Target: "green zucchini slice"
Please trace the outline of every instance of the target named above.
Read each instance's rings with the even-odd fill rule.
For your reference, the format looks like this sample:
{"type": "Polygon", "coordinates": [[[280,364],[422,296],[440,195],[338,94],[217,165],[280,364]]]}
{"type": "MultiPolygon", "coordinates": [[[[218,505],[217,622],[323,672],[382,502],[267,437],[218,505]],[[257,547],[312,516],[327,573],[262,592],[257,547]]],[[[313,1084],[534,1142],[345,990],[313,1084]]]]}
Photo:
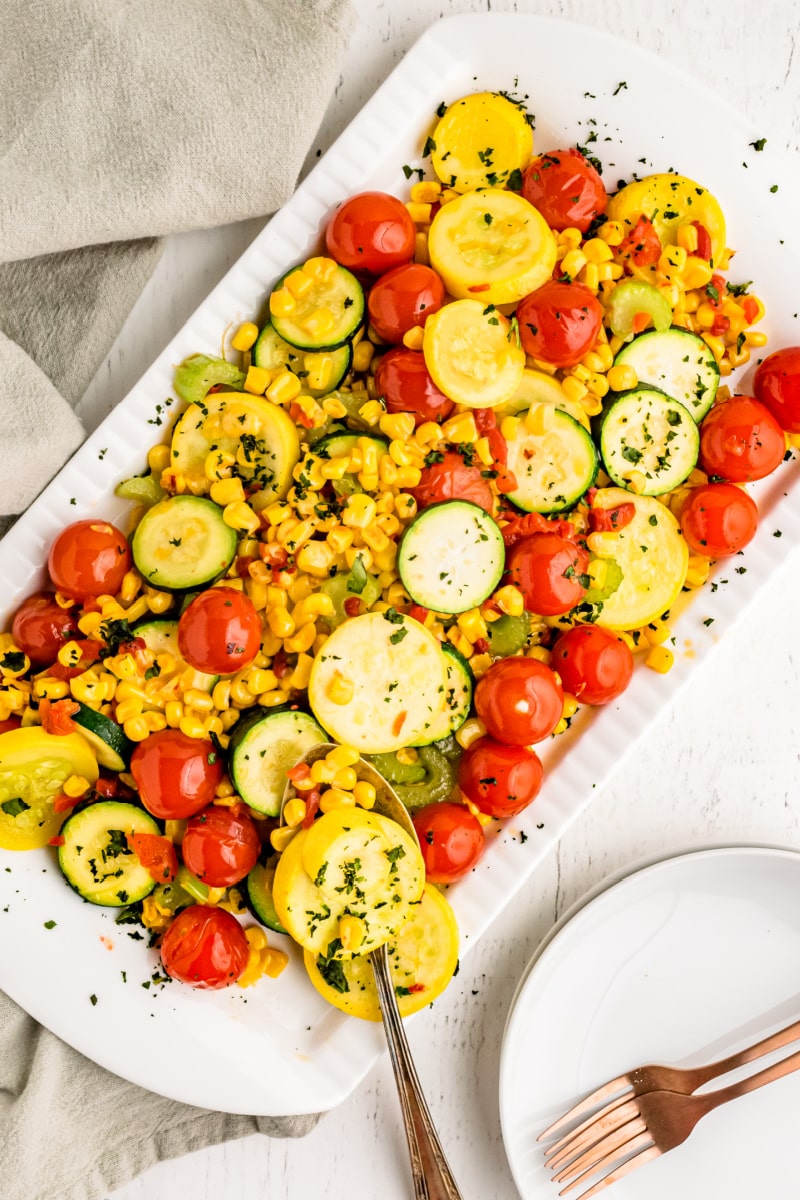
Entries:
{"type": "Polygon", "coordinates": [[[586,429],[568,413],[550,405],[540,407],[544,427],[541,432],[531,432],[524,419],[520,420],[515,436],[508,440],[508,467],[514,474],[518,483],[517,489],[509,494],[509,499],[523,510],[545,514],[557,512],[573,507],[593,483],[598,469],[598,457],[592,438],[586,429]]]}
{"type": "Polygon", "coordinates": [[[209,499],[190,495],[175,495],[160,502],[146,512],[136,529],[131,544],[135,567],[151,586],[169,591],[190,589],[211,582],[226,571],[235,557],[238,537],[237,532],[224,522],[222,509],[209,499]]]}
{"type": "Polygon", "coordinates": [[[350,371],[353,354],[352,345],[349,341],[337,349],[325,351],[302,351],[289,344],[277,333],[272,323],[268,323],[262,330],[253,348],[253,360],[256,366],[274,371],[284,367],[293,372],[300,380],[304,391],[317,399],[337,389],[350,371]]]}
{"type": "Polygon", "coordinates": [[[242,893],[246,903],[256,918],[267,927],[277,932],[286,934],[287,931],[278,918],[274,903],[272,889],[277,859],[272,859],[267,864],[257,863],[251,870],[241,885],[242,893]]]}
{"type": "Polygon", "coordinates": [[[133,743],[128,739],[120,725],[107,716],[79,702],[79,711],[71,717],[78,726],[80,733],[88,743],[101,767],[118,772],[126,770],[133,750],[133,743]]]}
{"type": "Polygon", "coordinates": [[[432,505],[421,512],[408,527],[401,541],[397,561],[397,569],[404,587],[414,602],[439,613],[461,613],[479,605],[492,593],[501,578],[505,563],[505,548],[500,530],[493,518],[481,508],[471,502],[455,500],[432,505]]]}
{"type": "Polygon", "coordinates": [[[646,332],[621,349],[615,358],[615,365],[625,365],[634,368],[639,383],[658,388],[684,406],[698,423],[713,404],[720,381],[720,372],[713,354],[701,337],[687,330],[672,328],[665,332],[646,332]]]}
{"type": "Polygon", "coordinates": [[[58,851],[59,866],[70,886],[88,902],[101,906],[120,907],[142,900],[154,890],[156,881],[128,845],[127,836],[137,833],[160,835],[161,831],[153,817],[134,804],[113,801],[104,801],[93,804],[74,814],[62,825],[61,834],[64,840],[58,851]]]}
{"type": "MultiPolygon", "coordinates": [[[[363,289],[354,274],[338,264],[328,279],[315,281],[312,287],[300,298],[290,316],[277,316],[273,311],[271,319],[273,327],[279,336],[293,348],[309,351],[335,350],[351,340],[363,324],[365,315],[365,299],[363,289]],[[324,331],[316,332],[314,326],[322,310],[332,314],[333,322],[324,326],[324,331]]],[[[288,275],[294,273],[294,267],[275,284],[273,295],[281,290],[288,275]]]]}
{"type": "Polygon", "coordinates": [[[641,387],[619,395],[604,413],[600,434],[600,451],[605,469],[611,479],[621,487],[627,487],[643,496],[658,496],[673,489],[685,480],[695,466],[699,451],[699,433],[695,421],[683,405],[655,388],[641,387]],[[640,477],[635,488],[630,487],[635,474],[640,477]]]}
{"type": "Polygon", "coordinates": [[[259,812],[272,817],[278,816],[286,781],[286,772],[313,746],[330,740],[310,714],[290,709],[268,710],[260,709],[249,718],[244,717],[236,726],[229,745],[229,770],[236,790],[248,806],[259,812]]]}

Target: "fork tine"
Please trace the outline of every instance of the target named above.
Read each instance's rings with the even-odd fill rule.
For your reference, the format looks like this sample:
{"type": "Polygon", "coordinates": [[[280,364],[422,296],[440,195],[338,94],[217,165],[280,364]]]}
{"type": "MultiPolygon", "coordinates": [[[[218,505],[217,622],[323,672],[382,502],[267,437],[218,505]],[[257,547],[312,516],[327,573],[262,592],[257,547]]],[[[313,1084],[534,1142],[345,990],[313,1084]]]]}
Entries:
{"type": "Polygon", "coordinates": [[[617,1181],[634,1169],[659,1156],[662,1152],[654,1145],[638,1153],[596,1183],[586,1191],[580,1194],[575,1200],[588,1200],[608,1185],[617,1181]]]}
{"type": "Polygon", "coordinates": [[[539,1134],[537,1140],[543,1141],[588,1112],[623,1088],[630,1087],[630,1079],[628,1075],[622,1075],[608,1082],[584,1098],[539,1134]]]}
{"type": "Polygon", "coordinates": [[[626,1162],[638,1158],[649,1149],[653,1149],[660,1153],[654,1143],[651,1134],[647,1130],[633,1137],[623,1145],[614,1150],[600,1160],[591,1165],[579,1175],[568,1183],[558,1194],[563,1196],[574,1188],[579,1186],[584,1182],[588,1182],[588,1178],[604,1170],[609,1170],[625,1156],[632,1155],[626,1162]]]}
{"type": "Polygon", "coordinates": [[[619,1157],[620,1149],[634,1137],[646,1131],[646,1125],[641,1118],[637,1117],[616,1129],[572,1159],[568,1164],[562,1166],[558,1173],[553,1176],[555,1182],[563,1182],[568,1178],[580,1174],[593,1163],[605,1161],[611,1152],[615,1152],[615,1157],[619,1157]]]}
{"type": "Polygon", "coordinates": [[[569,1133],[565,1135],[545,1152],[546,1165],[550,1167],[554,1166],[557,1158],[563,1157],[562,1150],[576,1149],[589,1144],[592,1139],[597,1140],[606,1132],[629,1119],[629,1115],[636,1115],[638,1109],[628,1110],[624,1107],[633,1103],[633,1094],[627,1093],[597,1112],[593,1114],[569,1133]],[[599,1132],[595,1131],[597,1126],[600,1126],[599,1132]]]}

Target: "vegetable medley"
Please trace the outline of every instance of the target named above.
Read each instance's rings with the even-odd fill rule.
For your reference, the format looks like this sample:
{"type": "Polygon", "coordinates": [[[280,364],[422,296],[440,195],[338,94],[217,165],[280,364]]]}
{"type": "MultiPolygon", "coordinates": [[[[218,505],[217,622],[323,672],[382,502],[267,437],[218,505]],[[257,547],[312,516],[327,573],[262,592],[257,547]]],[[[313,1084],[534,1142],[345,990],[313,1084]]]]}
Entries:
{"type": "Polygon", "coordinates": [[[708,189],[676,173],[634,179],[609,196],[594,163],[575,147],[536,153],[525,107],[504,94],[478,93],[441,106],[420,167],[407,200],[376,191],[352,196],[332,214],[320,252],[287,272],[270,290],[268,323],[240,325],[225,359],[195,354],[178,367],[174,387],[182,406],[168,442],[149,449],[146,472],[117,488],[136,505],[127,534],[98,517],[71,523],[54,539],[47,562],[52,589],[26,598],[0,643],[0,846],[14,850],[53,846],[66,881],[83,897],[148,927],[170,977],[210,989],[279,975],[288,962],[279,933],[299,943],[312,984],[343,1011],[374,1019],[380,1015],[365,952],[387,942],[402,1012],[434,1000],[456,969],[459,935],[441,888],[471,872],[483,852],[487,825],[527,808],[543,785],[537,745],[564,732],[577,707],[615,702],[640,666],[664,673],[671,667],[669,611],[682,589],[702,586],[714,559],[740,552],[757,531],[758,507],[744,485],[774,471],[800,435],[800,348],[782,348],[759,363],[753,396],[734,395],[724,381],[766,343],[763,301],[731,276],[723,211],[708,189]],[[419,842],[378,811],[371,766],[392,784],[412,814],[419,842]]]}

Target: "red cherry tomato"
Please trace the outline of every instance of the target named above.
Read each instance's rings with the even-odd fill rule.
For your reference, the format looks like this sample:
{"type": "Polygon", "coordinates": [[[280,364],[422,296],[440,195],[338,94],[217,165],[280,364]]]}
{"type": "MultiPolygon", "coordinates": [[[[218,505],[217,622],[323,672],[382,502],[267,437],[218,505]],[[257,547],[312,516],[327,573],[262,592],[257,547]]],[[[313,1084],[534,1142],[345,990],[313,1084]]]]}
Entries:
{"type": "Polygon", "coordinates": [[[560,677],[565,690],[583,703],[594,705],[606,704],[615,699],[628,687],[633,671],[633,656],[628,646],[611,631],[599,626],[587,624],[575,626],[560,636],[553,647],[550,658],[550,666],[560,677]]]}
{"type": "Polygon", "coordinates": [[[483,828],[477,818],[464,805],[450,802],[441,802],[427,806],[418,812],[413,819],[425,863],[427,879],[434,883],[447,884],[459,879],[471,870],[483,852],[485,841],[483,828]]]}
{"type": "Polygon", "coordinates": [[[705,473],[735,482],[746,482],[760,479],[771,473],[782,462],[785,452],[785,437],[782,429],[768,408],[758,401],[746,396],[735,396],[714,406],[703,419],[700,429],[700,463],[705,473]]]}
{"type": "Polygon", "coordinates": [[[509,578],[522,592],[526,609],[543,616],[562,615],[583,601],[586,590],[586,576],[590,558],[583,548],[569,538],[553,532],[542,532],[523,538],[512,547],[507,559],[509,578]]]}
{"type": "Polygon", "coordinates": [[[182,910],[166,931],[161,944],[161,956],[165,971],[172,978],[201,989],[217,989],[231,985],[241,976],[248,962],[249,948],[243,929],[230,913],[218,907],[195,905],[182,910]]]}
{"type": "Polygon", "coordinates": [[[754,380],[755,397],[770,411],[783,429],[792,432],[800,432],[800,347],[787,347],[770,354],[757,368],[754,380]]]}
{"type": "Polygon", "coordinates": [[[380,277],[371,288],[368,299],[368,309],[370,322],[381,339],[390,343],[401,343],[406,332],[415,327],[423,326],[428,316],[440,309],[445,299],[445,288],[439,275],[427,265],[412,262],[395,268],[380,277]]]}
{"type": "Polygon", "coordinates": [[[495,501],[488,480],[483,477],[481,467],[474,465],[467,465],[461,455],[454,451],[446,451],[441,461],[422,468],[420,484],[408,490],[415,498],[420,510],[434,503],[455,499],[470,501],[491,514],[495,501]]]}
{"type": "Polygon", "coordinates": [[[526,354],[559,367],[569,367],[577,364],[593,346],[602,325],[603,309],[595,294],[583,284],[550,280],[520,302],[517,313],[521,343],[526,354]]]}
{"type": "Polygon", "coordinates": [[[144,807],[153,815],[161,819],[181,819],[190,817],[211,803],[223,775],[221,757],[210,740],[189,737],[177,729],[168,728],[152,734],[136,746],[131,759],[131,773],[135,780],[144,807]]]}
{"type": "Polygon", "coordinates": [[[0,734],[21,727],[21,718],[15,715],[13,715],[0,722],[0,734]]]}
{"type": "Polygon", "coordinates": [[[498,741],[512,745],[528,746],[541,741],[552,733],[563,714],[563,690],[558,679],[551,668],[538,660],[519,657],[509,657],[495,662],[479,681],[475,693],[475,705],[478,717],[482,720],[490,736],[498,741]]]}
{"type": "Polygon", "coordinates": [[[458,784],[463,794],[483,812],[495,817],[507,817],[518,813],[534,800],[540,790],[543,778],[543,767],[536,753],[526,747],[506,745],[489,737],[481,737],[471,744],[462,756],[459,766],[458,784]]]}
{"type": "Polygon", "coordinates": [[[38,666],[49,665],[55,661],[59,650],[69,638],[82,636],[77,626],[78,613],[73,610],[65,610],[57,604],[51,593],[37,593],[25,598],[13,618],[12,633],[15,645],[27,655],[33,665],[38,666]]]}
{"type": "Polygon", "coordinates": [[[552,229],[559,230],[573,227],[585,232],[595,218],[606,211],[608,199],[605,187],[597,171],[576,148],[549,152],[534,159],[526,169],[523,176],[522,195],[539,210],[552,229]]]}
{"type": "Polygon", "coordinates": [[[56,538],[51,547],[48,560],[49,574],[56,588],[66,596],[82,599],[88,596],[113,595],[117,593],[131,564],[131,553],[126,539],[119,529],[107,522],[99,520],[83,520],[68,526],[56,538]]]}
{"type": "Polygon", "coordinates": [[[355,195],[343,203],[329,222],[326,232],[326,245],[329,254],[340,264],[353,270],[377,275],[410,261],[415,253],[416,227],[404,204],[392,195],[375,190],[355,195]]]}
{"type": "Polygon", "coordinates": [[[388,413],[412,412],[417,426],[427,421],[442,421],[451,415],[455,404],[437,388],[428,372],[423,353],[405,348],[395,348],[383,355],[375,372],[375,385],[378,395],[383,396],[388,413]]]}
{"type": "Polygon", "coordinates": [[[227,887],[237,883],[246,876],[255,864],[261,849],[261,843],[254,821],[246,813],[237,817],[231,809],[212,805],[189,820],[181,846],[182,857],[189,870],[210,887],[227,887]]]}
{"type": "Polygon", "coordinates": [[[681,509],[680,520],[683,535],[693,553],[718,558],[735,554],[752,540],[758,526],[758,509],[752,498],[741,488],[732,483],[710,483],[692,489],[681,509]]]}
{"type": "Polygon", "coordinates": [[[259,651],[262,633],[261,620],[251,600],[245,594],[234,589],[222,586],[200,592],[181,614],[178,625],[178,644],[181,653],[188,663],[197,670],[213,674],[232,674],[249,665],[259,651]]]}

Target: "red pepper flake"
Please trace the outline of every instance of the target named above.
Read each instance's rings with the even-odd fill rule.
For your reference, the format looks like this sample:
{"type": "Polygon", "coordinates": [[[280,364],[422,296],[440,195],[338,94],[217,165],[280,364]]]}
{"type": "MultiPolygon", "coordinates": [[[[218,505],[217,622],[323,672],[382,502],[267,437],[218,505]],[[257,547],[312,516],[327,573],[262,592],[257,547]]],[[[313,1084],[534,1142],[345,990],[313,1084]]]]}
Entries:
{"type": "Polygon", "coordinates": [[[345,599],[343,606],[345,614],[350,617],[361,615],[363,602],[359,596],[352,596],[345,599]]]}
{"type": "Polygon", "coordinates": [[[65,844],[65,838],[61,835],[57,835],[49,839],[48,845],[56,847],[61,846],[65,844]]]}
{"type": "Polygon", "coordinates": [[[421,983],[414,983],[406,989],[409,994],[420,994],[426,990],[426,986],[421,983]]]}

